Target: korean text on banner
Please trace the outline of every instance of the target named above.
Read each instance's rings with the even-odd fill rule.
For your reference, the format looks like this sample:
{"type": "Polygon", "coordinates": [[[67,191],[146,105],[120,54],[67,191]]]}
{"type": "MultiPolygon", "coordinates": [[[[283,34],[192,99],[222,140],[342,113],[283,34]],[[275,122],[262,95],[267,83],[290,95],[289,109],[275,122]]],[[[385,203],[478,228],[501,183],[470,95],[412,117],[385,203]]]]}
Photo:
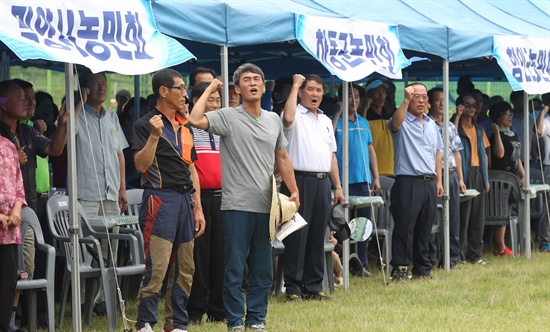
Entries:
{"type": "Polygon", "coordinates": [[[397,27],[381,23],[346,19],[296,15],[296,38],[309,53],[324,65],[330,73],[345,81],[356,81],[366,77],[375,71],[385,76],[398,79],[402,77],[401,69],[410,65],[410,61],[405,57],[400,47],[398,36],[397,27]]]}
{"type": "Polygon", "coordinates": [[[0,4],[1,17],[0,26],[0,38],[21,60],[40,59],[81,64],[86,66],[94,72],[109,71],[130,75],[148,73],[184,62],[195,57],[191,53],[175,40],[158,32],[154,24],[149,1],[138,0],[101,1],[101,6],[98,2],[82,1],[58,0],[43,2],[36,1],[2,0],[0,4]]]}
{"type": "Polygon", "coordinates": [[[493,36],[493,54],[504,72],[514,91],[523,90],[529,94],[540,94],[550,92],[550,39],[518,36],[493,36]]]}

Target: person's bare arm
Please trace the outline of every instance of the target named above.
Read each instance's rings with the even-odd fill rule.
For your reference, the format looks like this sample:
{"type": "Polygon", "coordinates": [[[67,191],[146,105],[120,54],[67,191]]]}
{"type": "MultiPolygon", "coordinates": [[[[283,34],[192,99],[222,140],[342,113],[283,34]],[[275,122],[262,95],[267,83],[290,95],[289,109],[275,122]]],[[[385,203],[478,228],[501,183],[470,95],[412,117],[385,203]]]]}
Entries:
{"type": "Polygon", "coordinates": [[[544,119],[550,108],[548,105],[545,105],[541,111],[537,119],[537,136],[541,136],[544,130],[544,119]]]}
{"type": "Polygon", "coordinates": [[[300,204],[299,197],[299,193],[295,179],[294,171],[291,160],[288,154],[286,149],[275,150],[275,158],[278,170],[286,186],[289,190],[291,194],[289,200],[295,202],[296,206],[296,211],[298,211],[300,204]]]}
{"type": "Polygon", "coordinates": [[[134,163],[137,170],[141,173],[145,173],[150,166],[152,165],[160,136],[161,136],[164,125],[161,115],[154,115],[149,121],[151,128],[151,132],[147,141],[145,145],[141,150],[134,152],[134,163]]]}
{"type": "Polygon", "coordinates": [[[400,127],[405,120],[408,107],[414,93],[414,86],[410,86],[405,89],[405,98],[392,117],[391,124],[391,129],[393,133],[397,132],[400,127]]]}
{"type": "Polygon", "coordinates": [[[369,144],[368,148],[369,152],[369,159],[370,169],[372,173],[373,178],[372,181],[372,189],[375,193],[381,190],[380,180],[377,163],[377,158],[376,153],[372,144],[369,144]]]}
{"type": "Polygon", "coordinates": [[[442,197],[442,196],[444,192],[442,182],[442,159],[441,152],[440,150],[436,150],[436,183],[437,197],[442,197]]]}
{"type": "Polygon", "coordinates": [[[191,178],[195,191],[192,196],[193,197],[194,207],[195,233],[195,238],[200,237],[205,232],[206,223],[202,208],[200,190],[200,182],[198,174],[195,167],[194,163],[189,165],[189,169],[191,174],[191,178]]]}
{"type": "Polygon", "coordinates": [[[188,122],[193,126],[200,129],[204,130],[208,130],[209,126],[209,122],[207,117],[205,116],[206,108],[206,103],[210,95],[215,92],[223,90],[223,83],[217,79],[214,79],[206,89],[193,107],[192,111],[189,115],[188,122]]]}
{"type": "Polygon", "coordinates": [[[284,107],[283,124],[284,128],[289,128],[293,123],[295,119],[296,109],[298,98],[298,92],[304,81],[305,77],[299,74],[295,74],[293,77],[293,84],[290,92],[284,107]]]}
{"type": "Polygon", "coordinates": [[[344,204],[345,200],[345,198],[343,194],[342,186],[340,182],[339,174],[338,161],[337,163],[336,153],[333,153],[332,156],[331,164],[330,177],[332,183],[335,189],[334,194],[334,199],[333,204],[344,204]]]}
{"type": "Polygon", "coordinates": [[[493,156],[501,160],[504,156],[505,151],[504,148],[498,125],[496,124],[492,124],[490,128],[493,133],[494,141],[493,145],[491,147],[491,152],[493,156]]]}
{"type": "Polygon", "coordinates": [[[466,190],[466,186],[464,182],[462,167],[462,162],[461,155],[459,151],[458,151],[453,152],[453,153],[456,163],[456,168],[455,170],[457,174],[459,182],[460,193],[464,193],[466,190]]]}
{"type": "Polygon", "coordinates": [[[123,152],[119,152],[118,155],[119,164],[120,178],[120,184],[118,196],[118,201],[121,214],[123,214],[127,207],[128,203],[126,192],[125,169],[126,165],[125,164],[125,158],[123,152]]]}

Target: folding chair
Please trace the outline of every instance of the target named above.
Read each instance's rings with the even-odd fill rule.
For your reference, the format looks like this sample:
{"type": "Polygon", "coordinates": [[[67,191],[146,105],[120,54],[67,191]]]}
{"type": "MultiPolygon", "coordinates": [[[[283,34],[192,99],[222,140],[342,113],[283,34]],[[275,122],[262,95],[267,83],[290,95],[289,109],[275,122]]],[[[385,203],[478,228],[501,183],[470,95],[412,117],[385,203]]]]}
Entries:
{"type": "MultiPolygon", "coordinates": [[[[25,207],[21,212],[22,223],[21,228],[22,237],[23,239],[28,225],[34,230],[37,249],[46,252],[46,269],[45,278],[28,280],[19,280],[15,289],[28,292],[29,296],[28,306],[29,322],[29,331],[33,332],[37,330],[37,290],[45,290],[48,318],[48,331],[55,331],[55,305],[54,300],[55,278],[55,248],[44,241],[42,230],[38,219],[34,211],[30,207],[25,207]]],[[[19,248],[19,261],[24,271],[23,248],[22,244],[19,248]]]]}
{"type": "Polygon", "coordinates": [[[521,200],[521,194],[519,182],[516,176],[511,173],[503,171],[491,170],[489,173],[489,178],[490,190],[487,194],[485,206],[485,226],[507,226],[509,227],[513,257],[516,258],[518,253],[518,226],[521,222],[517,216],[512,215],[512,206],[521,200]]]}

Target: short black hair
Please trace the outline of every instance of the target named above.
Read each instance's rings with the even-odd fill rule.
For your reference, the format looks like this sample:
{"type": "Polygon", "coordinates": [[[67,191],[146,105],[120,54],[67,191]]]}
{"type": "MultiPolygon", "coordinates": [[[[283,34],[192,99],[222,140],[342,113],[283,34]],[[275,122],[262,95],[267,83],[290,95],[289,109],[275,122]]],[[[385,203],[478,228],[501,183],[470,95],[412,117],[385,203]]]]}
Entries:
{"type": "Polygon", "coordinates": [[[33,88],[33,84],[27,81],[21,79],[15,78],[16,79],[12,79],[13,83],[17,84],[18,85],[22,88],[25,89],[29,88],[33,88]]]}
{"type": "Polygon", "coordinates": [[[216,73],[213,69],[204,67],[197,67],[190,72],[189,77],[189,86],[194,87],[196,83],[196,77],[198,74],[205,73],[210,73],[214,79],[215,77],[216,79],[216,73]]]}
{"type": "Polygon", "coordinates": [[[165,68],[158,71],[153,75],[152,80],[152,87],[154,95],[157,99],[161,96],[159,91],[161,86],[170,87],[174,84],[174,79],[178,77],[183,79],[183,76],[178,72],[174,70],[169,68],[165,68]]]}
{"type": "MultiPolygon", "coordinates": [[[[79,72],[78,75],[79,80],[80,84],[81,87],[85,87],[90,88],[93,81],[93,78],[96,74],[92,73],[90,69],[86,68],[85,68],[79,72]]],[[[96,73],[98,74],[102,74],[106,79],[106,75],[105,72],[96,73]]]]}
{"type": "MultiPolygon", "coordinates": [[[[353,89],[357,89],[360,95],[360,99],[366,98],[365,97],[366,93],[364,88],[354,83],[352,83],[352,88],[348,90],[350,91],[353,89]]],[[[338,96],[339,101],[342,101],[343,99],[342,93],[343,87],[344,86],[340,85],[338,91],[338,96]]]]}
{"type": "Polygon", "coordinates": [[[489,110],[489,116],[492,121],[492,122],[497,123],[497,120],[501,115],[509,110],[511,111],[512,107],[509,103],[505,101],[501,101],[491,106],[489,110]]]}
{"type": "Polygon", "coordinates": [[[429,103],[433,102],[433,100],[435,93],[439,92],[443,93],[443,89],[439,87],[434,87],[428,91],[428,101],[429,103]]]}
{"type": "Polygon", "coordinates": [[[193,98],[200,98],[204,92],[208,87],[210,84],[210,82],[200,82],[193,86],[193,88],[191,94],[193,98]]]}

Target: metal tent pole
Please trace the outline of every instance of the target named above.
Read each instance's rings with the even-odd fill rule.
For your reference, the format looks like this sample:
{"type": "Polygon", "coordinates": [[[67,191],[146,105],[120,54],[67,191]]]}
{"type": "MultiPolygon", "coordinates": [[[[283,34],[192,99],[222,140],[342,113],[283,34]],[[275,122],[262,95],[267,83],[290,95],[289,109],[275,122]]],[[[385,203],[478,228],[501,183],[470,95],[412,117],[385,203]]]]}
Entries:
{"type": "MultiPolygon", "coordinates": [[[[348,120],[349,116],[348,112],[349,106],[347,97],[349,92],[349,88],[347,82],[343,80],[342,85],[342,96],[343,132],[342,144],[343,148],[342,155],[343,155],[342,166],[342,187],[345,199],[345,219],[349,220],[349,178],[349,159],[348,157],[349,153],[348,130],[348,120]]],[[[343,266],[344,288],[349,289],[349,270],[350,248],[350,240],[346,239],[343,244],[343,266]]],[[[327,271],[327,273],[331,273],[334,271],[327,271]]]]}
{"type": "Polygon", "coordinates": [[[444,218],[443,222],[444,242],[444,265],[446,273],[450,271],[450,253],[449,206],[449,162],[448,158],[449,144],[449,116],[448,112],[449,108],[449,63],[447,59],[444,59],[443,64],[443,89],[444,101],[443,124],[443,134],[444,148],[442,156],[444,161],[443,168],[443,182],[444,192],[443,196],[444,204],[444,218]]]}
{"type": "Polygon", "coordinates": [[[229,91],[228,93],[229,85],[228,60],[228,47],[226,46],[221,46],[220,48],[221,66],[221,72],[223,84],[224,87],[222,91],[222,105],[224,108],[229,106],[229,91]]]}

